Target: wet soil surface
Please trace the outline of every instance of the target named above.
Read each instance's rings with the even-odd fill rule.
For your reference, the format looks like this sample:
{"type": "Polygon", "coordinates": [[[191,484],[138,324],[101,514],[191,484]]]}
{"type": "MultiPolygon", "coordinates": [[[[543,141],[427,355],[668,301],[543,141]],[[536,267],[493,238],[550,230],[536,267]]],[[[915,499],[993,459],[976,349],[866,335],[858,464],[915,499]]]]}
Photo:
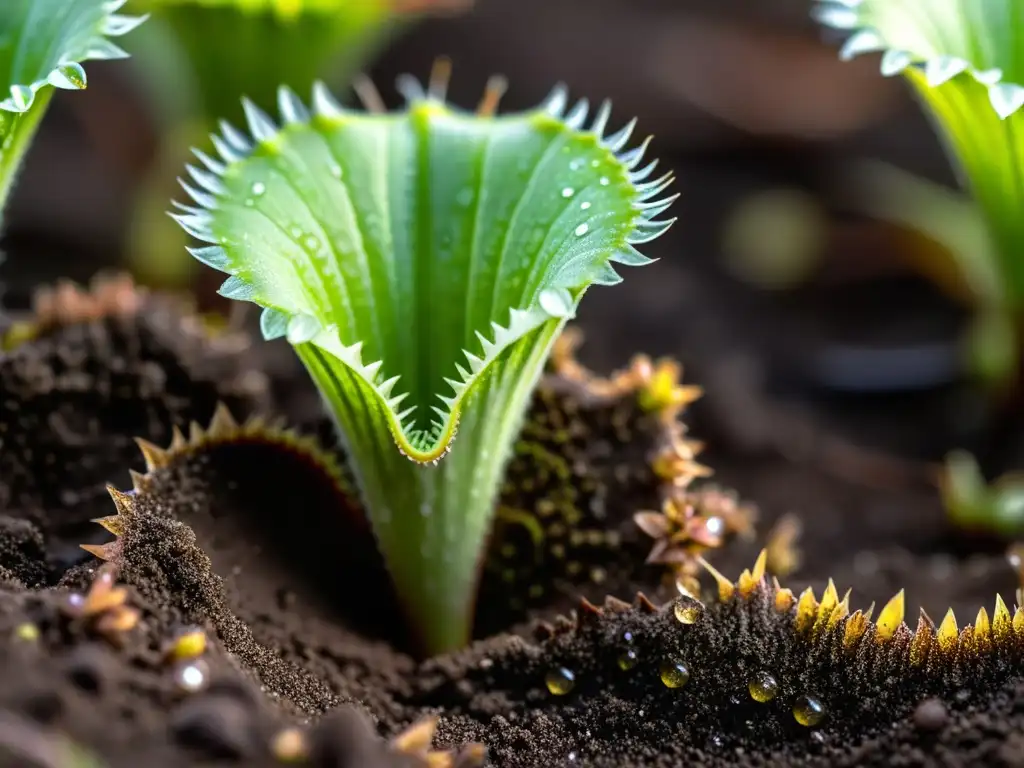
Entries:
{"type": "Polygon", "coordinates": [[[524,536],[513,516],[501,515],[484,569],[476,643],[461,652],[423,661],[406,653],[401,617],[329,429],[317,415],[315,396],[281,349],[226,345],[223,333],[177,334],[188,313],[160,315],[149,304],[135,316],[70,323],[19,344],[0,357],[3,398],[0,425],[0,766],[175,766],[179,765],[468,766],[481,764],[480,743],[494,766],[754,765],[1024,765],[1024,614],[1013,614],[1016,579],[999,544],[950,530],[922,466],[878,457],[778,406],[749,377],[737,376],[729,397],[709,395],[697,413],[693,437],[712,439],[700,461],[715,468],[715,482],[756,503],[759,513],[754,538],[735,537],[706,557],[728,582],[703,575],[702,603],[678,597],[664,566],[644,562],[653,542],[633,523],[633,513],[657,508],[667,488],[651,461],[670,437],[630,390],[606,397],[566,376],[549,376],[538,392],[499,503],[535,520],[542,537],[524,536]],[[773,526],[784,514],[800,519],[799,566],[776,584],[754,563],[773,526]],[[704,429],[712,414],[742,408],[745,429],[704,429]],[[282,415],[295,431],[247,417],[268,412],[282,415]]]}

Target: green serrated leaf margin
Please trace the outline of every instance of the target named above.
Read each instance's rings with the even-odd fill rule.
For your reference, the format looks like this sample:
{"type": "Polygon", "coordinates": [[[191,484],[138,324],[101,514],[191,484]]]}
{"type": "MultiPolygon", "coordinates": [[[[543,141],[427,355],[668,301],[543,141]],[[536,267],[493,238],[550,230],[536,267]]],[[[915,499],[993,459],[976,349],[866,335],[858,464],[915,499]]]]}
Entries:
{"type": "Polygon", "coordinates": [[[5,201],[21,159],[48,103],[53,88],[78,90],[86,87],[86,76],[82,64],[90,60],[126,58],[127,54],[107,38],[126,34],[143,22],[145,17],[122,16],[115,13],[127,0],[5,0],[0,5],[0,80],[4,85],[0,107],[0,208],[5,201]]]}
{"type": "MultiPolygon", "coordinates": [[[[376,395],[385,407],[389,426],[401,451],[418,462],[431,462],[444,455],[454,437],[464,397],[478,377],[515,342],[554,317],[570,317],[584,289],[592,283],[611,285],[621,280],[611,264],[638,265],[650,262],[632,246],[654,239],[670,227],[673,221],[656,219],[676,198],[656,199],[672,181],[671,174],[647,182],[657,163],[637,169],[649,142],[633,149],[624,149],[635,123],[604,137],[611,106],[606,102],[589,128],[584,129],[589,107],[585,99],[568,110],[567,91],[558,87],[541,109],[527,114],[534,125],[589,137],[621,174],[614,184],[630,198],[624,205],[634,208],[631,221],[584,261],[565,259],[562,268],[538,283],[528,305],[507,307],[505,318],[492,317],[475,331],[477,349],[464,346],[445,381],[451,392],[431,392],[439,398],[438,417],[426,430],[411,412],[399,410],[410,390],[394,395],[396,376],[385,376],[381,367],[389,365],[380,343],[372,345],[372,322],[359,333],[360,315],[349,310],[350,323],[337,322],[341,310],[320,300],[331,291],[308,292],[304,281],[334,279],[309,268],[301,276],[286,257],[275,263],[251,259],[246,250],[247,233],[227,232],[222,219],[244,215],[240,194],[250,209],[262,194],[262,182],[253,182],[251,189],[229,192],[224,182],[248,159],[270,157],[287,150],[287,138],[299,125],[312,134],[320,129],[329,132],[354,121],[419,121],[437,117],[459,120],[473,121],[432,97],[408,77],[400,82],[408,100],[408,109],[397,116],[368,116],[343,110],[320,83],[315,87],[311,112],[287,87],[280,90],[279,107],[285,127],[281,128],[251,102],[244,102],[251,138],[226,123],[213,141],[220,160],[196,151],[205,168],[189,166],[190,181],[181,183],[196,205],[175,204],[179,211],[171,214],[191,235],[211,245],[190,250],[199,261],[231,275],[219,292],[227,297],[251,301],[265,307],[262,325],[266,338],[285,336],[294,344],[313,343],[345,363],[376,395]]],[[[306,261],[309,257],[288,233],[273,233],[280,251],[289,249],[294,257],[306,261]]],[[[580,238],[598,224],[584,209],[567,228],[580,238]]],[[[302,234],[320,246],[332,237],[320,223],[316,235],[302,234]]],[[[611,187],[609,177],[601,177],[601,185],[611,187]]],[[[426,406],[427,396],[420,396],[417,405],[426,406]]]]}

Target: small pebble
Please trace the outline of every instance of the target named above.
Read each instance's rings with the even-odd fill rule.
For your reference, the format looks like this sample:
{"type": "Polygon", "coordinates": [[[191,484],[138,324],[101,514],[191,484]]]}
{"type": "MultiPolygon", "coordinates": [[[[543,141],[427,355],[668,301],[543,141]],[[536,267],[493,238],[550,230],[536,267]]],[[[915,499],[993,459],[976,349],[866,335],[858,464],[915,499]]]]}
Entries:
{"type": "Polygon", "coordinates": [[[252,755],[256,751],[251,714],[248,708],[234,698],[204,695],[186,700],[173,714],[170,726],[175,739],[183,745],[198,751],[213,759],[237,759],[252,755]]]}
{"type": "Polygon", "coordinates": [[[922,700],[915,709],[913,715],[913,722],[916,728],[921,731],[934,733],[943,730],[949,719],[947,708],[941,700],[934,698],[922,700]]]}

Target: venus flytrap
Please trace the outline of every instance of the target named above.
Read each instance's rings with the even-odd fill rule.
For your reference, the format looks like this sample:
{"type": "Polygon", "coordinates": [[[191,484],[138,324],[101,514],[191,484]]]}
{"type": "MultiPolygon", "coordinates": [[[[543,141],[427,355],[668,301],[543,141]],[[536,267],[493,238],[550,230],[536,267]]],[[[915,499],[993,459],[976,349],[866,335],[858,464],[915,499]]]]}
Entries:
{"type": "MultiPolygon", "coordinates": [[[[903,74],[931,117],[964,184],[976,204],[976,217],[955,199],[890,168],[873,166],[861,179],[863,188],[874,192],[876,216],[887,200],[902,207],[887,217],[916,226],[945,245],[957,263],[960,277],[969,294],[983,306],[972,344],[977,369],[986,370],[1000,383],[1012,378],[1019,384],[1019,362],[1024,328],[1024,104],[1024,5],[1017,0],[831,0],[819,3],[814,13],[823,24],[851,32],[840,53],[844,59],[871,52],[881,52],[881,73],[887,76],[903,74]]],[[[1003,535],[1018,535],[1024,524],[1024,485],[1019,474],[1008,475],[988,487],[973,457],[963,452],[950,453],[941,478],[942,496],[952,522],[963,527],[985,529],[1003,535]]]]}
{"type": "Polygon", "coordinates": [[[280,126],[250,102],[244,102],[250,136],[226,124],[212,140],[218,158],[202,152],[183,185],[195,205],[179,205],[174,218],[204,244],[191,250],[196,259],[230,275],[219,292],[261,305],[264,337],[286,337],[303,361],[337,423],[381,549],[422,650],[430,654],[460,646],[469,638],[479,565],[510,448],[552,345],[590,284],[613,285],[621,280],[614,266],[649,263],[634,247],[662,234],[672,222],[658,218],[673,201],[660,196],[671,182],[670,174],[651,180],[656,163],[641,165],[647,142],[627,150],[634,123],[610,133],[608,102],[589,120],[586,100],[569,107],[565,90],[558,87],[541,108],[521,114],[494,116],[501,87],[493,81],[476,115],[445,104],[446,76],[438,70],[426,91],[410,77],[399,81],[407,106],[397,113],[347,111],[320,85],[315,86],[310,109],[285,87],[279,91],[280,126]]]}
{"type": "Polygon", "coordinates": [[[127,0],[3,0],[0,4],[0,169],[0,211],[5,204],[20,164],[55,88],[78,90],[86,88],[86,75],[82,63],[88,60],[125,58],[127,54],[107,38],[124,35],[143,22],[145,17],[124,16],[116,13],[127,0]]]}
{"type": "MultiPolygon", "coordinates": [[[[972,196],[983,224],[980,232],[967,215],[956,218],[970,227],[952,231],[927,211],[902,210],[889,216],[904,223],[916,222],[927,231],[934,230],[950,250],[965,284],[983,306],[975,345],[981,350],[1002,349],[1014,359],[990,368],[1015,376],[1024,318],[1024,149],[1024,39],[1019,32],[1024,21],[1024,7],[1016,0],[831,0],[818,3],[814,13],[823,24],[851,32],[840,53],[845,60],[864,53],[881,52],[881,73],[887,76],[903,75],[931,117],[964,184],[972,196]],[[1002,343],[1009,333],[1015,344],[1002,343]]],[[[886,199],[895,199],[900,176],[876,174],[867,180],[875,187],[891,187],[886,199]]]]}

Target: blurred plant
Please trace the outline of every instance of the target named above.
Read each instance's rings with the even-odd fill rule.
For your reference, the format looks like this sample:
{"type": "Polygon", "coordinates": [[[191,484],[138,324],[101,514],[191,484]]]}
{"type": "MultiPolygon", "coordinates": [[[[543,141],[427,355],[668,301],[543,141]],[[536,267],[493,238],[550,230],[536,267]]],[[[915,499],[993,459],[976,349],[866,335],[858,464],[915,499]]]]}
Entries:
{"type": "MultiPolygon", "coordinates": [[[[1024,122],[1024,38],[1018,33],[1024,18],[1019,0],[828,0],[815,7],[817,19],[834,28],[853,31],[839,54],[844,60],[863,53],[881,51],[881,73],[886,76],[903,75],[930,116],[963,183],[974,199],[973,211],[951,195],[891,169],[871,165],[859,177],[880,216],[917,227],[946,247],[963,285],[981,308],[969,338],[973,368],[1001,390],[1020,384],[1020,354],[1024,336],[1024,122]]],[[[1012,535],[1024,528],[1024,486],[1018,476],[1006,476],[989,489],[973,457],[960,451],[949,456],[941,478],[942,495],[950,517],[957,525],[1012,535]]]]}
{"type": "Polygon", "coordinates": [[[339,425],[377,540],[423,651],[430,653],[455,648],[468,640],[480,562],[509,453],[553,343],[590,285],[621,282],[612,263],[635,266],[650,262],[633,247],[660,236],[673,222],[656,219],[675,198],[655,199],[671,182],[671,174],[647,182],[656,162],[637,170],[648,143],[625,151],[634,123],[606,137],[611,105],[604,103],[588,129],[586,100],[567,110],[567,93],[559,87],[540,110],[494,117],[504,85],[494,78],[474,116],[445,105],[448,69],[436,67],[426,91],[409,76],[398,81],[408,107],[392,114],[343,111],[322,85],[314,88],[312,113],[285,87],[279,93],[280,127],[250,101],[243,102],[252,140],[226,124],[214,141],[219,161],[197,152],[207,169],[188,168],[197,186],[183,185],[198,207],[182,206],[176,218],[189,233],[210,245],[190,250],[199,261],[231,275],[219,290],[222,295],[263,305],[262,328],[266,338],[286,337],[294,346],[339,425]]]}
{"type": "Polygon", "coordinates": [[[467,9],[473,0],[131,0],[133,8],[150,12],[153,20],[133,42],[133,53],[147,80],[155,86],[146,90],[156,98],[151,106],[161,123],[162,150],[140,196],[133,226],[131,253],[135,269],[152,280],[180,284],[188,275],[192,262],[186,256],[181,231],[167,221],[163,210],[177,171],[186,160],[181,149],[198,144],[217,128],[218,119],[239,120],[238,95],[243,94],[263,110],[273,108],[278,83],[306,93],[317,78],[335,85],[348,85],[374,52],[421,13],[467,9]]]}
{"type": "Polygon", "coordinates": [[[128,54],[106,38],[123,35],[141,24],[144,18],[114,15],[126,0],[4,0],[0,5],[0,83],[5,97],[0,102],[0,211],[4,206],[21,162],[55,89],[80,90],[86,88],[86,75],[82,63],[89,60],[125,58],[128,54]]]}
{"type": "Polygon", "coordinates": [[[976,204],[974,215],[949,195],[891,170],[871,165],[860,179],[874,197],[873,207],[880,217],[921,228],[947,248],[960,278],[982,309],[972,336],[976,368],[996,384],[1017,383],[1024,319],[1024,216],[1024,120],[1019,109],[1024,103],[1024,40],[1016,31],[1022,19],[1018,0],[825,0],[814,9],[818,20],[834,28],[853,31],[839,54],[845,60],[866,52],[882,51],[881,71],[884,76],[904,75],[935,124],[950,157],[976,204]]]}
{"type": "Polygon", "coordinates": [[[1024,473],[1014,472],[1004,475],[989,485],[976,461],[968,452],[955,451],[950,453],[940,474],[940,486],[943,503],[952,522],[962,529],[995,534],[1007,538],[1019,536],[1024,529],[1024,473]]]}

